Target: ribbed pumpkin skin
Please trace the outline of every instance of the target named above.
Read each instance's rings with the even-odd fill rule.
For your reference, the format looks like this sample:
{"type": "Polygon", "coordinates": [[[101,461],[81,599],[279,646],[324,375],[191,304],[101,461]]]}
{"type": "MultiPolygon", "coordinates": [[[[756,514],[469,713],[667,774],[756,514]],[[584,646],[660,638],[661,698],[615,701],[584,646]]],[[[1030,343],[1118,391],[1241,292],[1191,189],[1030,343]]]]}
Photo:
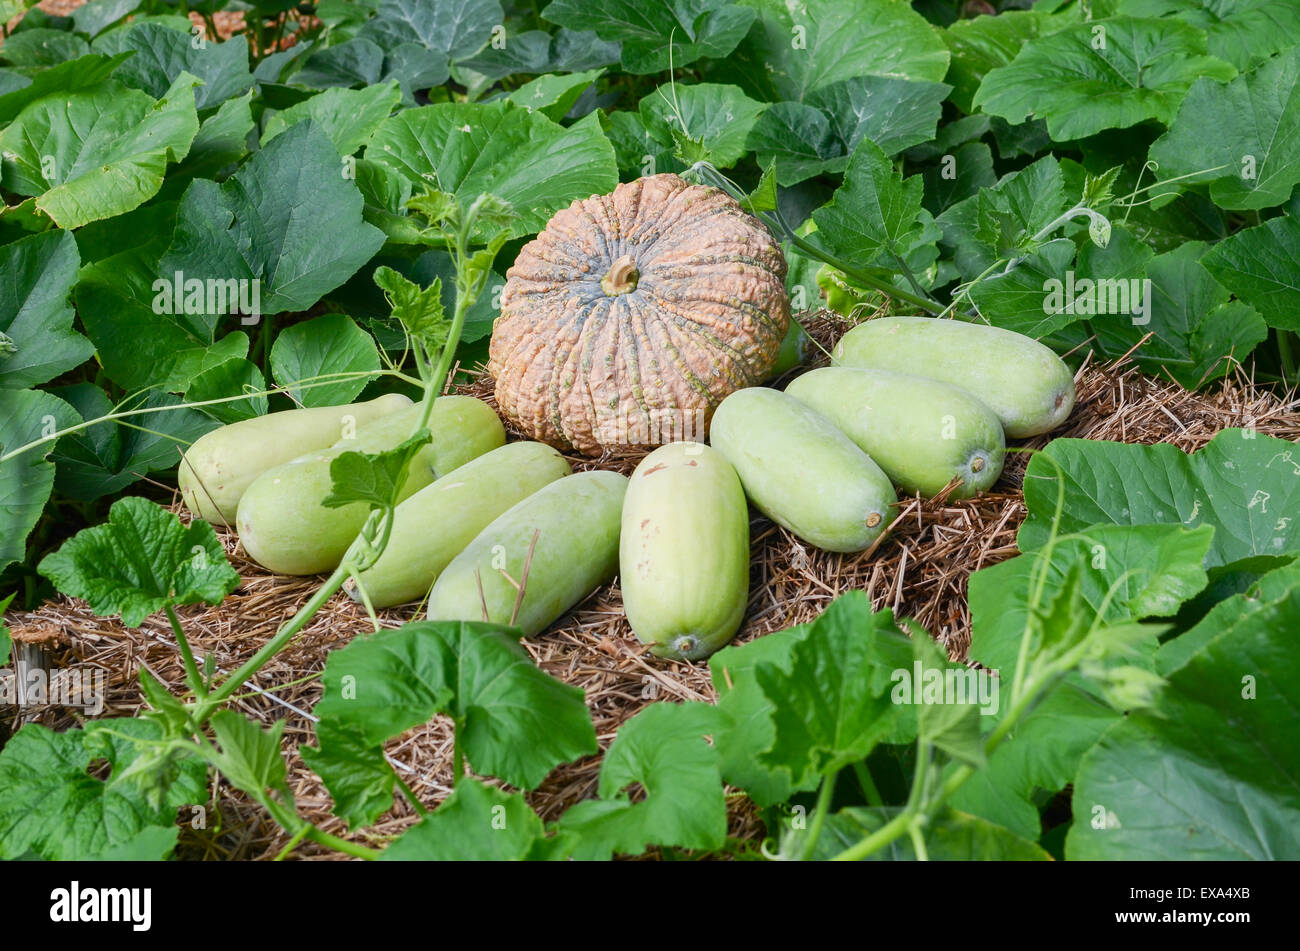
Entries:
{"type": "Polygon", "coordinates": [[[541,234],[523,248],[510,270],[489,349],[499,410],[526,435],[557,447],[596,456],[605,448],[703,438],[714,408],[731,392],[766,380],[777,358],[791,315],[784,287],[786,265],[779,247],[764,227],[721,190],[687,183],[673,174],[662,174],[619,185],[611,194],[580,200],[555,215],[541,234]],[[629,260],[637,272],[634,288],[611,295],[601,283],[617,262],[629,260]]]}

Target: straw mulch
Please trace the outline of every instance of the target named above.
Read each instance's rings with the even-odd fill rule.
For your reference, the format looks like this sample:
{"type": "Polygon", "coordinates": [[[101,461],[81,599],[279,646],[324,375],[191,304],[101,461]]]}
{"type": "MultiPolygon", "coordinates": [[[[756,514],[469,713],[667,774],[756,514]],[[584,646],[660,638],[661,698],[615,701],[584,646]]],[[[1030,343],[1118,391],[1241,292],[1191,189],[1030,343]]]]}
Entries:
{"type": "MultiPolygon", "coordinates": [[[[970,572],[1015,555],[1015,533],[1025,513],[1018,489],[1027,457],[1013,454],[995,492],[967,501],[902,499],[891,533],[876,551],[849,556],[814,551],[761,517],[754,518],[750,605],[739,643],[811,619],[842,591],[864,589],[876,605],[916,619],[936,636],[956,660],[965,658],[970,636],[965,584],[970,572]]],[[[1054,434],[1150,444],[1164,441],[1194,451],[1224,427],[1247,426],[1281,438],[1300,439],[1299,400],[1282,400],[1237,377],[1201,395],[1143,376],[1129,366],[1084,366],[1077,376],[1078,404],[1066,427],[1054,434]]],[[[637,643],[624,618],[616,585],[599,590],[527,648],[544,671],[584,689],[603,750],[623,722],[653,700],[713,700],[707,667],[654,659],[637,643]]],[[[258,677],[236,704],[243,712],[268,722],[285,718],[290,778],[300,812],[334,835],[348,834],[331,812],[329,795],[296,754],[299,741],[314,742],[310,712],[319,694],[318,678],[328,652],[371,626],[360,607],[340,594],[258,677]]],[[[167,621],[151,617],[140,630],[126,630],[116,620],[93,617],[84,604],[62,598],[34,613],[9,615],[17,639],[47,641],[44,650],[54,666],[93,664],[106,668],[110,688],[106,715],[133,716],[142,705],[136,679],[142,668],[179,690],[183,673],[167,621]]],[[[245,558],[232,532],[221,537],[244,582],[219,608],[192,607],[179,612],[198,652],[215,652],[218,667],[229,672],[256,650],[308,598],[318,581],[271,576],[245,558]]],[[[207,829],[193,831],[185,813],[179,854],[184,858],[256,859],[274,857],[287,839],[257,806],[224,784],[213,791],[219,812],[207,816],[207,829]]],[[[448,794],[452,779],[449,723],[440,718],[395,740],[387,750],[401,777],[431,807],[448,794]]],[[[555,819],[572,803],[595,794],[599,756],[560,767],[529,799],[545,819],[555,819]]],[[[731,834],[752,841],[764,833],[755,809],[742,795],[729,797],[731,834]]],[[[413,824],[415,813],[399,798],[392,811],[361,839],[376,846],[413,824]]],[[[806,323],[818,345],[827,349],[847,326],[825,312],[806,323]]],[[[573,458],[576,468],[606,467],[629,472],[641,454],[623,453],[596,460],[573,458]]],[[[72,725],[79,713],[52,708],[23,715],[57,728],[72,725]]],[[[480,374],[461,391],[491,400],[491,381],[480,374]]],[[[296,848],[294,858],[335,857],[309,842],[296,848]]],[[[414,616],[410,610],[383,612],[382,623],[393,627],[414,616]]],[[[0,729],[17,730],[20,720],[6,718],[0,729]]],[[[1050,437],[1039,437],[1024,444],[1040,448],[1050,437]]]]}

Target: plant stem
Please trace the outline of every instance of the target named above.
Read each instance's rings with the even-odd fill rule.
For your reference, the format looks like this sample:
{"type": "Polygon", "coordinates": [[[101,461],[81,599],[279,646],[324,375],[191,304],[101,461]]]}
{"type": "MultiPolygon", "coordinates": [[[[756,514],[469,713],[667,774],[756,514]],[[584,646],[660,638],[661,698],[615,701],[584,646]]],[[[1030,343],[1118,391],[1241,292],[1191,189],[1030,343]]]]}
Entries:
{"type": "Polygon", "coordinates": [[[857,761],[853,766],[857,780],[869,806],[876,807],[883,807],[883,799],[874,781],[869,768],[864,761],[857,761]]]}
{"type": "Polygon", "coordinates": [[[228,698],[246,682],[286,645],[303,628],[340,588],[348,573],[341,567],[335,570],[309,600],[280,631],[246,662],[219,685],[214,692],[200,702],[196,715],[199,722],[205,722],[211,711],[228,698]]]}
{"type": "Polygon", "coordinates": [[[339,838],[323,831],[313,825],[308,825],[306,834],[308,838],[324,846],[362,859],[373,860],[378,858],[383,852],[339,838]]]}
{"type": "Polygon", "coordinates": [[[905,809],[879,829],[862,840],[834,857],[831,861],[858,861],[872,854],[880,848],[893,841],[906,832],[914,816],[905,809]]]}
{"type": "Polygon", "coordinates": [[[800,860],[807,861],[811,859],[815,852],[815,848],[825,821],[826,816],[830,809],[837,777],[841,771],[841,767],[836,767],[826,774],[822,781],[808,834],[800,855],[800,860]]]}
{"type": "Polygon", "coordinates": [[[428,816],[428,811],[415,794],[408,784],[394,771],[394,776],[397,786],[406,797],[420,817],[428,816]]]}
{"type": "Polygon", "coordinates": [[[283,861],[302,840],[306,838],[312,826],[306,825],[296,833],[284,847],[276,856],[274,861],[283,861]]]}
{"type": "Polygon", "coordinates": [[[196,662],[187,638],[172,605],[168,604],[165,609],[168,618],[176,638],[186,672],[186,679],[197,698],[202,699],[206,696],[207,690],[200,670],[196,662]]]}

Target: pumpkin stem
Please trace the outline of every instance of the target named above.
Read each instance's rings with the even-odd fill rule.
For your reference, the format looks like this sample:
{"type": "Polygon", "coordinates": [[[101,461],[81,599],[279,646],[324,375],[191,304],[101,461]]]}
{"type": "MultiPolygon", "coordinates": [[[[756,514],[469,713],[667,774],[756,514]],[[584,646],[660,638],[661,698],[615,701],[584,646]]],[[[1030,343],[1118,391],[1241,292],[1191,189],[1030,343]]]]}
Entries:
{"type": "Polygon", "coordinates": [[[611,297],[629,293],[636,289],[640,274],[631,256],[623,255],[614,261],[606,275],[601,279],[601,287],[605,294],[611,297]]]}

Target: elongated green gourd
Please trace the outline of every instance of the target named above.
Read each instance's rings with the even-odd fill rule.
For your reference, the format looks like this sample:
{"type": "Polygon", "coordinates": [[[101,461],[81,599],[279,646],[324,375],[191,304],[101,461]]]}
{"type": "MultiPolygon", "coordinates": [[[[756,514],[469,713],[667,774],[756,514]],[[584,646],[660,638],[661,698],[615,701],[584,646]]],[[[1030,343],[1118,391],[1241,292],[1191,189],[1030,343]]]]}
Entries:
{"type": "Polygon", "coordinates": [[[847,333],[833,349],[833,363],[837,365],[902,372],[929,377],[967,389],[996,413],[1009,437],[1020,438],[1048,432],[1062,424],[1074,407],[1075,389],[1071,370],[1050,348],[1029,337],[1000,328],[954,320],[920,317],[890,317],[866,321],[847,333]]]}
{"type": "MultiPolygon", "coordinates": [[[[363,526],[370,510],[363,502],[330,509],[320,503],[331,491],[330,462],[346,451],[374,453],[394,448],[410,436],[419,419],[421,406],[414,405],[357,429],[355,437],[342,440],[326,450],[305,454],[265,472],[249,486],[238,506],[236,525],[244,550],[263,567],[278,573],[296,575],[321,573],[335,569],[363,526]]],[[[410,465],[400,501],[465,463],[505,443],[504,428],[487,403],[465,396],[444,396],[436,399],[429,424],[434,440],[422,448],[410,465]]]]}
{"type": "Polygon", "coordinates": [[[484,620],[484,604],[490,621],[500,624],[514,623],[527,636],[535,636],[601,585],[610,581],[617,572],[620,513],[629,480],[618,473],[600,470],[577,473],[550,483],[497,517],[443,570],[430,593],[428,613],[429,620],[484,620]],[[523,598],[514,582],[523,583],[523,598]]]}
{"type": "MultiPolygon", "coordinates": [[[[516,442],[497,448],[453,470],[397,505],[387,548],[373,565],[358,574],[360,583],[374,607],[386,607],[423,598],[450,561],[496,518],[541,488],[571,473],[571,466],[555,449],[537,442],[516,442]]],[[[363,600],[355,582],[350,579],[344,588],[354,599],[363,600]]]]}
{"type": "Polygon", "coordinates": [[[251,483],[265,471],[307,453],[331,446],[353,427],[365,425],[410,406],[413,401],[399,394],[387,394],[370,401],[337,406],[287,410],[221,426],[196,440],[184,454],[178,470],[178,483],[185,507],[197,516],[217,525],[228,525],[234,521],[240,499],[251,483]]]}
{"type": "Polygon", "coordinates": [[[838,552],[858,552],[870,546],[888,524],[890,507],[898,500],[892,484],[878,465],[826,417],[783,392],[762,386],[738,390],[723,400],[711,422],[710,443],[734,466],[748,497],[765,515],[817,548],[838,552]]]}
{"type": "Polygon", "coordinates": [[[620,579],[625,611],[634,634],[644,643],[653,644],[652,653],[670,658],[694,660],[706,657],[730,641],[741,624],[747,600],[749,573],[749,514],[741,482],[733,468],[719,451],[696,443],[678,442],[660,447],[645,457],[633,473],[623,511],[623,529],[620,547],[620,579]]]}
{"type": "Polygon", "coordinates": [[[883,370],[828,367],[805,373],[791,382],[785,392],[827,417],[878,464],[896,486],[909,493],[938,494],[954,477],[963,480],[952,497],[968,497],[992,487],[1003,467],[1005,438],[999,420],[989,408],[965,390],[942,381],[883,370]]]}

